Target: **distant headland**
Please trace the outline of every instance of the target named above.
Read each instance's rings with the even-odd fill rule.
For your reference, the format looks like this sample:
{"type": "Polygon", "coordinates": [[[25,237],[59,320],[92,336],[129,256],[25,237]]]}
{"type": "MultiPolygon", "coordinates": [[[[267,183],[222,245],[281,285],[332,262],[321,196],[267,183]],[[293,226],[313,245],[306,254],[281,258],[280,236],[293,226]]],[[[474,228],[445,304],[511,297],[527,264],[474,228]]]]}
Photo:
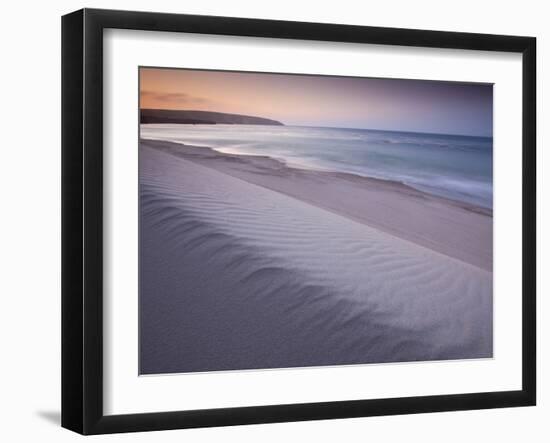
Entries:
{"type": "Polygon", "coordinates": [[[140,114],[140,123],[159,123],[182,124],[234,124],[257,125],[266,125],[285,126],[281,122],[274,120],[260,117],[208,111],[183,110],[147,109],[141,109],[140,114]]]}

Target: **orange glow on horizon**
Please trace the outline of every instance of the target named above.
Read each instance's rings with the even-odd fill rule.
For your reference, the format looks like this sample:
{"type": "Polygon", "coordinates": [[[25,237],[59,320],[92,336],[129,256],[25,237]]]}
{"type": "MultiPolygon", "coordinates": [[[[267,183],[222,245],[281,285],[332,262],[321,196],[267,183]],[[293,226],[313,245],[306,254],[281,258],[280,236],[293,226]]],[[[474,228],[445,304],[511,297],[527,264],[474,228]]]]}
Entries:
{"type": "Polygon", "coordinates": [[[145,109],[197,110],[250,115],[277,120],[287,125],[325,126],[381,129],[404,131],[433,132],[452,134],[492,135],[492,85],[484,84],[414,80],[261,73],[165,68],[140,68],[140,108],[145,109]]]}

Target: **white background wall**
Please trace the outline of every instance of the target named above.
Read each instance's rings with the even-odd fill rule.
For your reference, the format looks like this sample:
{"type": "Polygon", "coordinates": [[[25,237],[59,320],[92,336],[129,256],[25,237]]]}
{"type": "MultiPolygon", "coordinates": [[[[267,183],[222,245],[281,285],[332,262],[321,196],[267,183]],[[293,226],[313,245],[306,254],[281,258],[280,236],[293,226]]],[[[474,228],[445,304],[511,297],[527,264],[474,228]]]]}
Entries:
{"type": "Polygon", "coordinates": [[[467,440],[509,442],[525,441],[545,442],[550,440],[550,386],[546,374],[550,369],[548,343],[550,327],[545,318],[550,305],[544,298],[550,289],[549,270],[550,234],[540,235],[540,228],[549,221],[550,199],[543,204],[544,196],[550,195],[549,180],[542,177],[544,171],[550,173],[549,157],[544,151],[545,124],[550,118],[547,108],[550,98],[542,79],[550,77],[550,31],[545,3],[534,0],[513,1],[471,1],[449,2],[424,0],[375,2],[344,0],[333,2],[286,0],[268,1],[238,0],[203,0],[195,2],[172,2],[164,0],[61,1],[47,2],[4,2],[2,9],[0,67],[0,226],[0,295],[2,302],[0,313],[0,438],[7,442],[75,441],[84,438],[59,427],[60,393],[60,15],[82,7],[112,8],[324,22],[537,36],[538,40],[539,210],[539,387],[539,407],[357,419],[134,434],[95,437],[94,441],[125,441],[148,442],[181,441],[204,442],[353,441],[463,442],[467,440]]]}

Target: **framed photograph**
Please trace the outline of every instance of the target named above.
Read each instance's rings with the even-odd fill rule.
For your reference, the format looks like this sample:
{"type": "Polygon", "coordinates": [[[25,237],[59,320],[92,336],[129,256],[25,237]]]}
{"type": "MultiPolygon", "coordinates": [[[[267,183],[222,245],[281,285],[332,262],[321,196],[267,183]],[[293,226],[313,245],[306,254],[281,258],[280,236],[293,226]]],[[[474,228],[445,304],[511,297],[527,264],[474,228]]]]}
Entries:
{"type": "Polygon", "coordinates": [[[83,434],[93,434],[536,405],[536,299],[535,78],[536,43],[535,38],[233,18],[84,9],[62,17],[62,171],[63,175],[62,426],[83,434]]]}

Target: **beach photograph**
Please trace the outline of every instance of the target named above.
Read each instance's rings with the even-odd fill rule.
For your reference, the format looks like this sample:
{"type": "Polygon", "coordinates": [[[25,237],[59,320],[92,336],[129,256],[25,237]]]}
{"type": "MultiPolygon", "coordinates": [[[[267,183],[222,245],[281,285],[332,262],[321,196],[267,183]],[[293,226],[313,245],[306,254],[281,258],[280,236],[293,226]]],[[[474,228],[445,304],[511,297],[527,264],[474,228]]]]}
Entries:
{"type": "Polygon", "coordinates": [[[139,375],[438,361],[493,358],[493,84],[424,80],[206,70],[163,67],[139,67],[139,215],[139,375]]]}

